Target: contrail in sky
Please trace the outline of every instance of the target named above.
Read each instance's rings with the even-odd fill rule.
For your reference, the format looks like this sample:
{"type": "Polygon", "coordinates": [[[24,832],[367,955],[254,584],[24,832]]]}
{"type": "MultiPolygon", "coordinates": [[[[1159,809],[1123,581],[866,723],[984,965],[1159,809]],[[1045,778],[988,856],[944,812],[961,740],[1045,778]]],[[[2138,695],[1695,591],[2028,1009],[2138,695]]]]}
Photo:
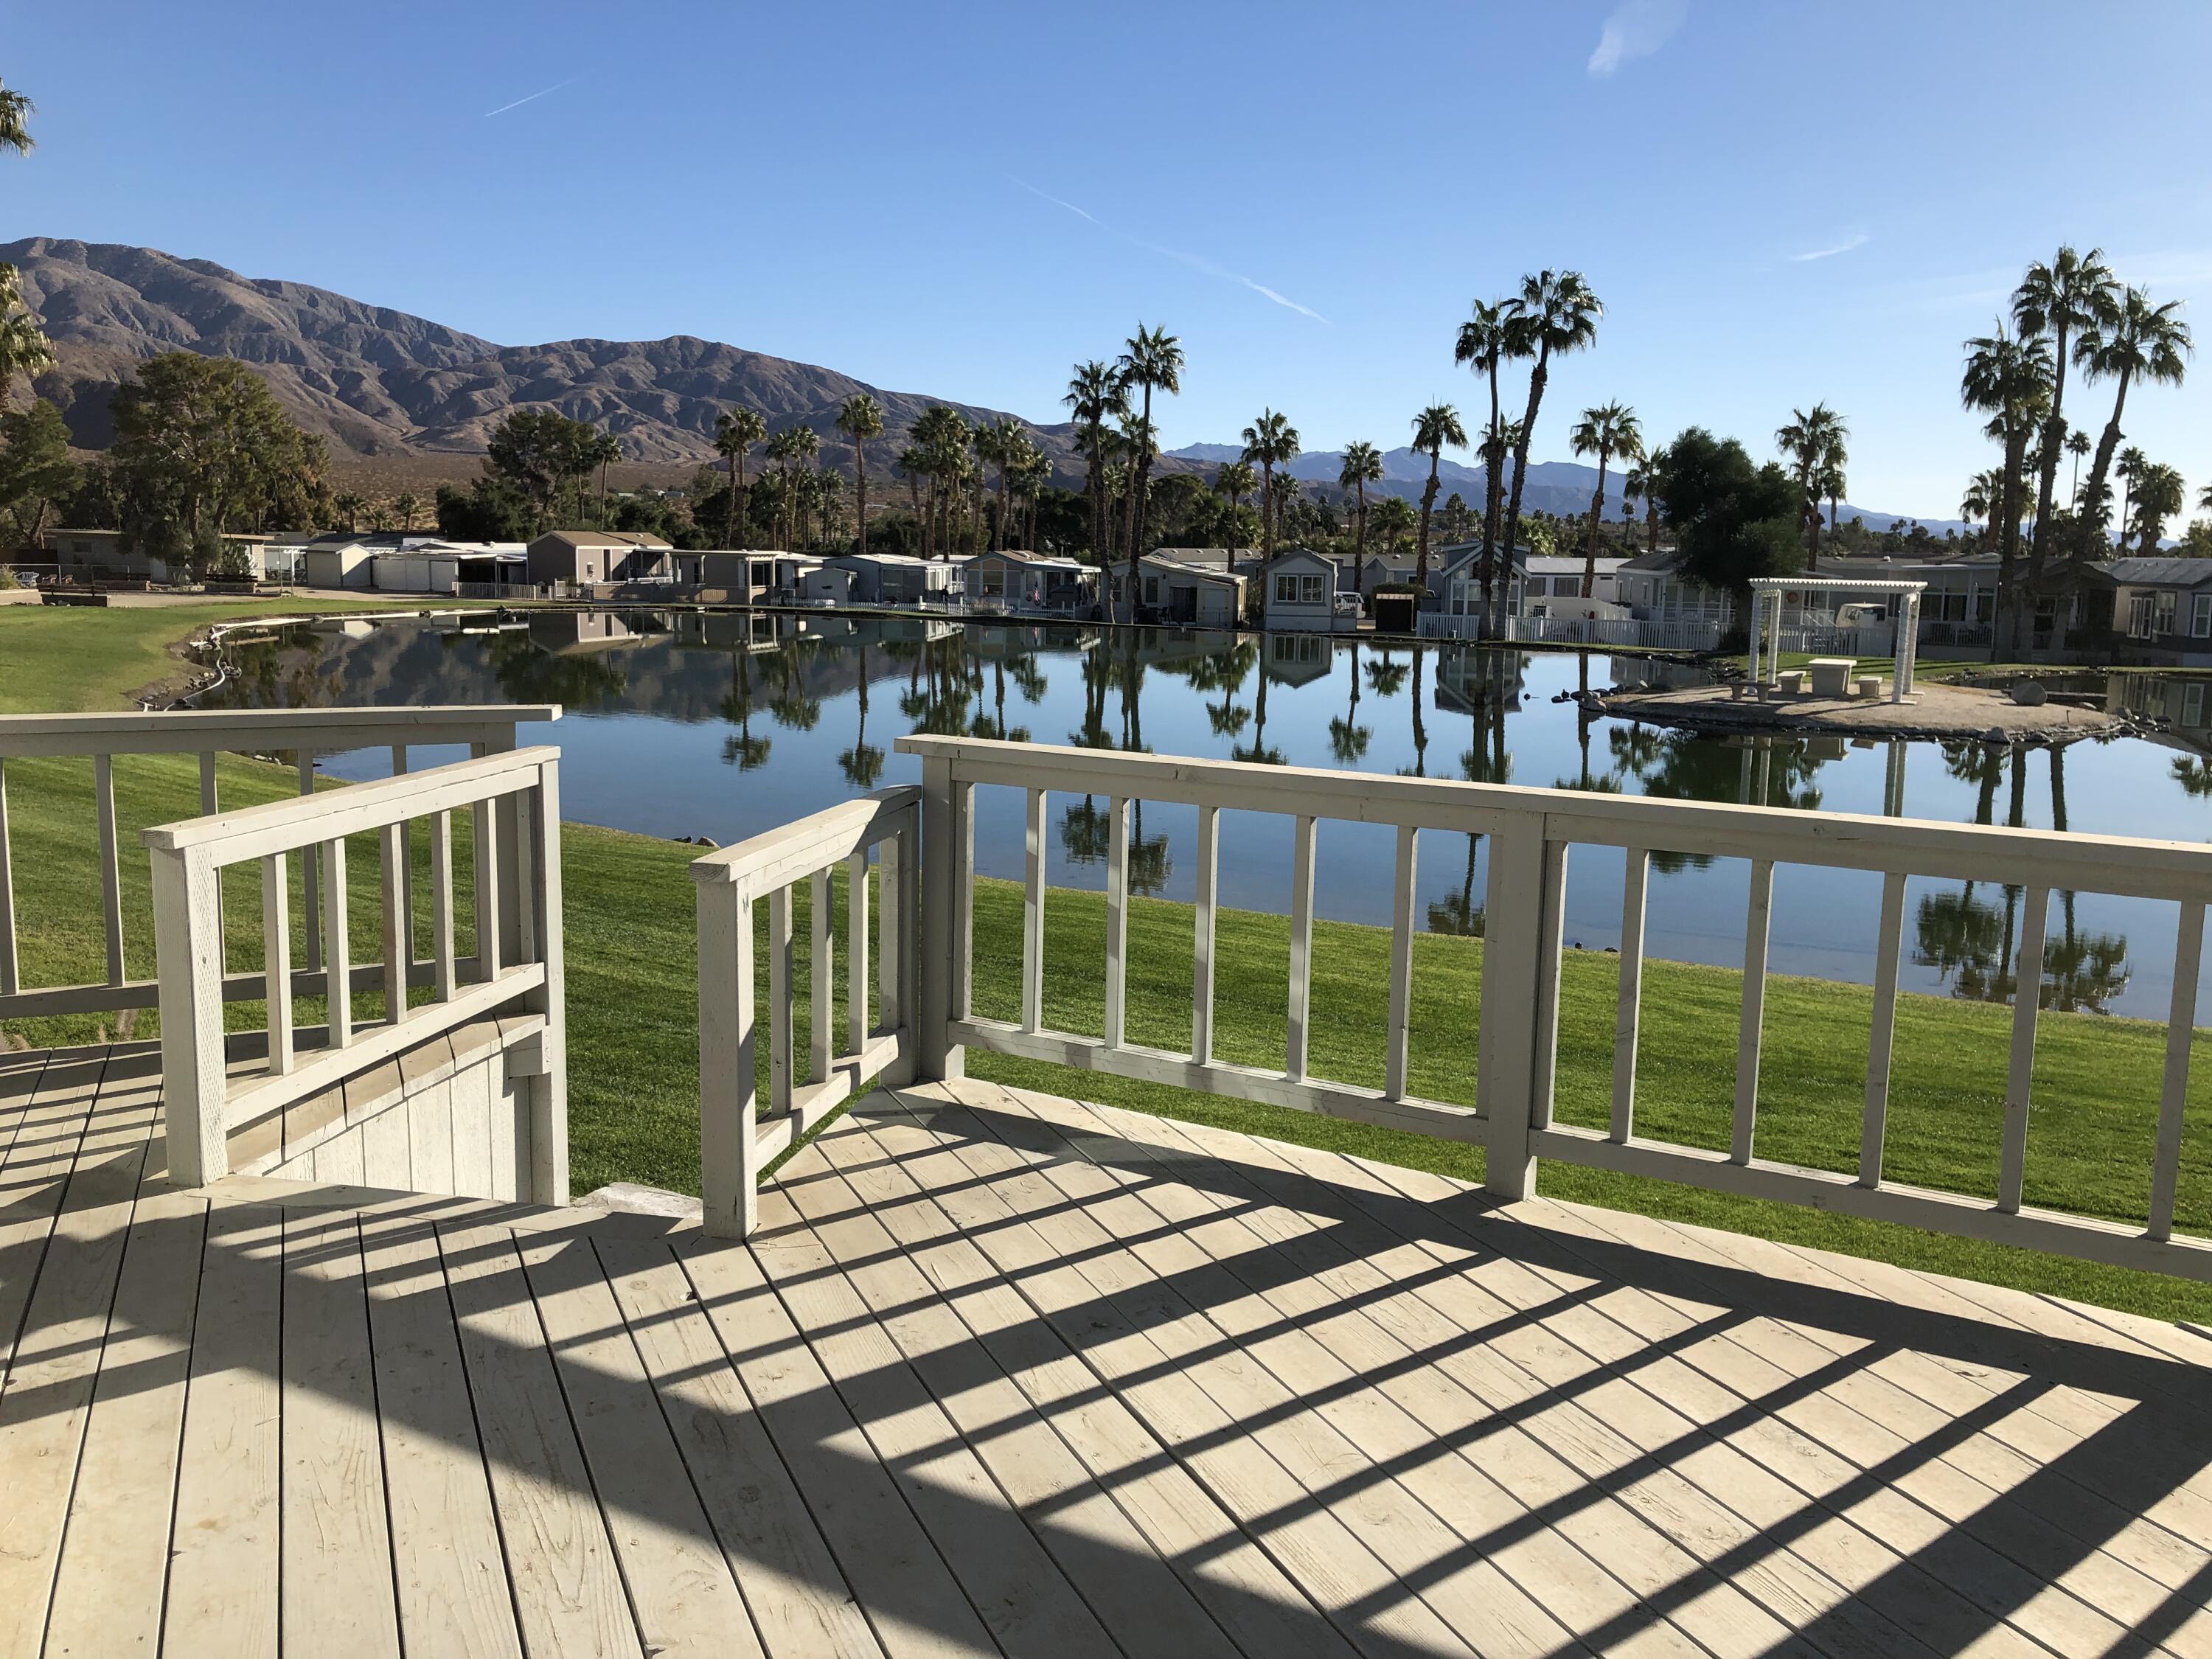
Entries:
{"type": "Polygon", "coordinates": [[[1207,275],[1243,285],[1274,303],[1320,322],[1328,320],[1318,313],[1267,286],[1204,257],[1160,245],[1112,226],[1078,205],[1053,195],[1010,173],[1007,178],[1024,190],[1149,252],[1183,263],[1207,275]]]}
{"type": "Polygon", "coordinates": [[[486,112],[483,118],[489,118],[551,94],[574,83],[575,76],[486,112]]]}

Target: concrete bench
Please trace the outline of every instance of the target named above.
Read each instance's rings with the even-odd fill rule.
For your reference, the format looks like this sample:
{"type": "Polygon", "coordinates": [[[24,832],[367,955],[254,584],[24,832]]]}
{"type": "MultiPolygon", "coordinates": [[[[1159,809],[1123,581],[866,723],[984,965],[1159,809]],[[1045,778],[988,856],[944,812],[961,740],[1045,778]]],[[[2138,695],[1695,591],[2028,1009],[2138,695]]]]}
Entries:
{"type": "Polygon", "coordinates": [[[1881,694],[1881,680],[1880,675],[1863,675],[1856,679],[1856,696],[1862,700],[1878,700],[1881,694]]]}
{"type": "Polygon", "coordinates": [[[1802,671],[1786,671],[1778,674],[1773,684],[1769,689],[1777,696],[1795,696],[1802,694],[1804,689],[1805,676],[1802,671]]]}
{"type": "Polygon", "coordinates": [[[1844,699],[1850,695],[1850,683],[1856,668],[1856,659],[1814,658],[1808,665],[1811,689],[1814,696],[1844,699]]]}

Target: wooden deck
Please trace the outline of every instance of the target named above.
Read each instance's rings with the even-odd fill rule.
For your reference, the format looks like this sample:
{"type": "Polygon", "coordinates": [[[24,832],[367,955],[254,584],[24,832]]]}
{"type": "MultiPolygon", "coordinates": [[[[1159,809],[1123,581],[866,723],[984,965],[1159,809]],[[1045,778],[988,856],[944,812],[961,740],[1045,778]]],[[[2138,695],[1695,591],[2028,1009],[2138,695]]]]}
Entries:
{"type": "Polygon", "coordinates": [[[0,1655],[941,1655],[1255,1656],[2212,1653],[2212,1342],[2191,1331],[1615,1213],[1533,1201],[1503,1209],[1443,1178],[970,1083],[872,1096],[781,1173],[750,1246],[709,1244],[687,1223],[246,1178],[182,1192],[162,1179],[156,1054],[145,1045],[0,1059],[0,1655]]]}

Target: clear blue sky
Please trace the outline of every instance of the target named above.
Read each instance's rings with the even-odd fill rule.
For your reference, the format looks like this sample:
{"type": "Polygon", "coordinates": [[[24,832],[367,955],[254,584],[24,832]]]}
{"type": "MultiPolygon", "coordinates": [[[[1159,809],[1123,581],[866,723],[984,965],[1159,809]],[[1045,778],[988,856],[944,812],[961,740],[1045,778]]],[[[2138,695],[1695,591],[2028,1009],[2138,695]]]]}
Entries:
{"type": "MultiPolygon", "coordinates": [[[[1165,442],[1229,439],[1264,403],[1287,411],[1310,447],[1404,441],[1412,411],[1432,398],[1482,402],[1449,351],[1467,305],[1544,264],[1582,269],[1608,307],[1596,349],[1554,374],[1536,458],[1560,459],[1574,409],[1620,398],[1659,435],[1698,422],[1766,451],[1791,406],[1826,398],[1851,420],[1851,499],[1873,508],[1954,517],[1964,477],[1992,458],[1955,397],[1961,339],[1986,330],[2023,264],[2066,240],[2103,246],[2124,276],[2188,301],[2212,355],[2212,103],[2195,83],[2212,50],[2212,8],[2197,0],[1859,0],[1800,4],[1677,0],[1374,8],[1306,4],[771,6],[463,0],[373,5],[106,3],[14,9],[0,76],[38,100],[33,158],[6,166],[4,234],[131,242],[331,288],[507,342],[693,333],[840,368],[872,382],[1052,416],[1073,359],[1110,354],[1139,317],[1179,333],[1190,357],[1184,394],[1159,412],[1165,442]]],[[[2131,397],[2128,437],[2202,487],[2212,477],[2212,360],[2186,388],[2131,397]]],[[[2102,423],[2103,391],[2069,405],[2075,424],[2102,423]]]]}

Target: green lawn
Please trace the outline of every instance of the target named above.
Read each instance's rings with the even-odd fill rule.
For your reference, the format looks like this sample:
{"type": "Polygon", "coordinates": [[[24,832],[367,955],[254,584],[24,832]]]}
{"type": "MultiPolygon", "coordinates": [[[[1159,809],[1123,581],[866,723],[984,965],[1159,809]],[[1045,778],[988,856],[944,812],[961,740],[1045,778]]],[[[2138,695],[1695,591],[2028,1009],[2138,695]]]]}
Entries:
{"type": "Polygon", "coordinates": [[[291,597],[138,607],[59,607],[18,605],[0,605],[0,714],[99,712],[127,709],[134,692],[184,673],[185,666],[171,647],[210,623],[239,618],[364,610],[389,611],[446,609],[479,602],[387,598],[380,601],[291,597]]]}
{"type": "MultiPolygon", "coordinates": [[[[563,827],[574,1186],[580,1192],[615,1178],[696,1191],[695,943],[690,847],[570,823],[563,827]]],[[[2040,1024],[2027,1189],[2029,1202],[2124,1220],[2143,1215],[2164,1034],[2148,1022],[2046,1013],[2040,1024]]],[[[1546,1162],[1538,1185],[1546,1194],[1744,1231],[2164,1316],[2212,1319],[2212,1287],[1546,1162]]],[[[1892,1178],[1983,1194],[1995,1192],[2010,1010],[1922,995],[1900,997],[1887,1170],[1892,1178]]],[[[1769,981],[1759,1152],[1832,1170],[1855,1169],[1870,998],[1865,988],[1781,977],[1769,981]]],[[[102,973],[89,762],[15,762],[7,769],[25,981],[33,984],[97,979],[102,973]]],[[[1638,1127],[1651,1136],[1721,1147],[1728,1136],[1741,985],[1731,970],[1656,962],[1647,969],[1638,1127]]],[[[1406,1133],[977,1053],[973,1074],[1479,1179],[1480,1150],[1406,1133]]],[[[1311,1063],[1315,1074],[1370,1085],[1381,1081],[1389,938],[1382,929],[1317,923],[1311,1063]]],[[[1411,1086],[1432,1098],[1472,1104],[1482,943],[1427,933],[1416,939],[1411,1086]]],[[[1218,919],[1218,1051],[1226,1060],[1280,1066],[1289,961],[1284,918],[1232,910],[1218,919]]],[[[1565,1122],[1601,1125],[1610,1100],[1616,965],[1610,955],[1571,952],[1563,976],[1558,1111],[1565,1122]]],[[[1141,898],[1132,903],[1128,1024],[1132,1040],[1172,1048],[1188,1044],[1192,913],[1187,906],[1141,898]]],[[[191,757],[123,757],[116,767],[131,972],[151,975],[153,951],[137,829],[197,811],[197,771],[191,757]]],[[[1057,1027],[1095,1034],[1103,1029],[1104,902],[1095,893],[1054,890],[1048,896],[1048,1020],[1057,1027]]],[[[987,880],[975,890],[977,1012],[1005,1018],[1015,1012],[1020,932],[1019,888],[987,880]]],[[[2212,1055],[2201,1032],[2178,1220],[2191,1231],[2212,1229],[2212,1055]]],[[[231,757],[220,772],[227,805],[283,797],[297,786],[285,769],[231,757]]],[[[243,872],[228,893],[233,966],[258,961],[258,902],[243,872]]],[[[373,848],[354,848],[356,959],[377,954],[373,848]]],[[[5,1034],[34,1046],[114,1034],[112,1020],[17,1022],[5,1034]]],[[[38,614],[176,620],[176,611],[38,614]]],[[[806,951],[797,952],[801,1030],[806,1017],[806,951]]],[[[467,881],[467,838],[456,829],[458,879],[467,881]]],[[[242,1026],[258,1023],[258,1007],[244,1003],[230,1014],[242,1026]]]]}

